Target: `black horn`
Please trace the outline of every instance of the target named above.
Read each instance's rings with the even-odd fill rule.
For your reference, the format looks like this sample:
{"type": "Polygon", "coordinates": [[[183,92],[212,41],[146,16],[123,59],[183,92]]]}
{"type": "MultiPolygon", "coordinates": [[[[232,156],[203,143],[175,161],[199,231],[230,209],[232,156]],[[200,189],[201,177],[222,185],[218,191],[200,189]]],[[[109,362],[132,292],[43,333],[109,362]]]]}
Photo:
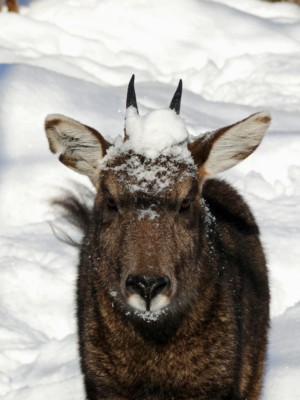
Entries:
{"type": "Polygon", "coordinates": [[[178,86],[173,97],[169,107],[171,108],[169,109],[175,110],[175,111],[179,116],[180,110],[181,101],[182,93],[182,80],[180,79],[178,86]]]}
{"type": "Polygon", "coordinates": [[[138,113],[138,108],[137,104],[135,91],[134,84],[135,75],[133,74],[130,80],[128,87],[126,103],[126,108],[133,106],[137,111],[138,113]]]}

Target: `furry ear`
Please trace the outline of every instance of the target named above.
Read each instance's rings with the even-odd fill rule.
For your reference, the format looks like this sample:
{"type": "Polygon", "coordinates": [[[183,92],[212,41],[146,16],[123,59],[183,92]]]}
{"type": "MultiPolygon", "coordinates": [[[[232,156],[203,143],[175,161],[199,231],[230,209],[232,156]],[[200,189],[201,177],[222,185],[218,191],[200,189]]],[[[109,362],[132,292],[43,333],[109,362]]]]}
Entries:
{"type": "Polygon", "coordinates": [[[195,161],[199,168],[200,175],[205,178],[213,177],[217,173],[222,172],[232,167],[249,156],[257,148],[265,134],[270,124],[271,118],[269,112],[261,112],[252,115],[244,120],[210,133],[208,133],[188,145],[188,147],[195,161]]]}
{"type": "Polygon", "coordinates": [[[46,117],[45,122],[45,129],[51,152],[60,154],[59,159],[63,164],[76,171],[89,177],[94,185],[96,186],[100,170],[99,161],[105,154],[110,145],[102,136],[99,132],[70,118],[57,114],[53,114],[46,117]]]}

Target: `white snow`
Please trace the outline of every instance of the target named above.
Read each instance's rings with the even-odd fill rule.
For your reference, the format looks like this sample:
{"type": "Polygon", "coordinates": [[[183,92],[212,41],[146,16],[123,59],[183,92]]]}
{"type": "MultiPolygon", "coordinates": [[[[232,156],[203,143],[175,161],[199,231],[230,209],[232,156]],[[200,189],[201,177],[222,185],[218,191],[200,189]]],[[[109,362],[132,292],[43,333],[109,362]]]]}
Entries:
{"type": "MultiPolygon", "coordinates": [[[[75,291],[77,252],[55,238],[47,220],[68,230],[67,225],[56,216],[48,201],[60,192],[61,187],[73,188],[69,180],[89,184],[88,180],[63,166],[49,150],[43,126],[45,116],[52,113],[60,113],[96,128],[110,141],[122,134],[124,126],[126,88],[131,75],[135,73],[137,101],[142,118],[169,105],[180,78],[184,86],[181,111],[187,130],[194,135],[226,126],[261,110],[268,110],[272,116],[272,127],[255,154],[223,175],[245,196],[258,220],[268,261],[272,291],[270,345],[262,400],[297,400],[300,396],[300,245],[300,7],[286,3],[271,3],[258,0],[179,0],[153,2],[142,0],[20,0],[21,14],[17,15],[4,12],[0,14],[0,242],[0,400],[38,400],[42,399],[84,400],[77,350],[75,312],[75,291]]],[[[164,152],[163,139],[159,131],[157,144],[164,152]]],[[[176,144],[181,138],[176,133],[172,148],[179,150],[176,144]]]]}
{"type": "Polygon", "coordinates": [[[129,137],[128,143],[125,142],[125,145],[129,145],[135,153],[144,155],[150,158],[157,158],[163,150],[179,144],[186,144],[188,140],[189,136],[185,123],[182,117],[176,114],[174,110],[168,109],[156,110],[149,113],[144,116],[140,116],[135,108],[132,106],[127,109],[125,120],[125,129],[126,133],[129,137]]]}
{"type": "Polygon", "coordinates": [[[143,308],[141,308],[143,311],[134,310],[134,315],[146,321],[146,322],[151,323],[151,321],[157,321],[158,318],[162,315],[168,312],[168,307],[165,307],[161,309],[152,311],[144,311],[144,305],[143,308]]]}
{"type": "Polygon", "coordinates": [[[186,176],[195,171],[194,161],[187,147],[190,137],[183,118],[174,111],[170,109],[165,109],[155,110],[140,117],[135,107],[131,106],[126,110],[125,123],[125,129],[127,140],[124,141],[122,136],[118,136],[103,158],[99,162],[101,169],[112,168],[116,171],[126,170],[127,175],[132,178],[128,186],[131,191],[158,192],[168,187],[171,182],[171,178],[175,179],[178,175],[178,163],[183,162],[189,166],[185,173],[186,176]],[[111,161],[122,154],[128,153],[133,154],[126,162],[119,166],[111,166],[111,161]],[[141,156],[146,158],[145,162],[141,164],[141,156]],[[164,165],[168,162],[168,168],[164,165]]]}

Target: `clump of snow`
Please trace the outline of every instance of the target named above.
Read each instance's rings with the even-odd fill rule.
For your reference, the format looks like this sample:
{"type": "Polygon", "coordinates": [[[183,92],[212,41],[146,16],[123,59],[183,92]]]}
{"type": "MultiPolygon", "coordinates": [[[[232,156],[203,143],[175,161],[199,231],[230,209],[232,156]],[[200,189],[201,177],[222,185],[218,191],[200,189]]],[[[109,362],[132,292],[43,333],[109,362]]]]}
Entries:
{"type": "MultiPolygon", "coordinates": [[[[118,136],[115,140],[112,146],[108,149],[107,153],[103,159],[99,161],[103,167],[113,159],[122,154],[131,153],[145,157],[150,160],[155,160],[161,157],[172,158],[178,162],[183,161],[188,164],[194,164],[191,154],[187,147],[189,139],[189,134],[184,119],[180,116],[176,114],[174,110],[168,109],[155,110],[149,113],[144,116],[140,116],[135,108],[131,106],[126,110],[125,125],[125,131],[128,138],[124,141],[122,137],[118,136]]],[[[136,162],[137,158],[129,160],[129,163],[136,162]]],[[[139,161],[134,167],[138,167],[139,161]]]]}
{"type": "MultiPolygon", "coordinates": [[[[189,165],[194,165],[194,162],[190,152],[187,147],[187,142],[185,141],[175,144],[171,145],[167,145],[160,150],[159,145],[152,147],[147,147],[147,143],[136,144],[134,140],[130,140],[123,141],[122,137],[118,136],[115,141],[113,146],[108,149],[106,154],[102,160],[99,160],[102,169],[107,167],[114,159],[121,155],[131,154],[135,156],[127,162],[132,163],[137,162],[137,157],[135,155],[146,157],[153,165],[157,159],[162,159],[160,160],[172,159],[177,162],[183,162],[189,165]]],[[[126,166],[119,166],[120,170],[126,166]]]]}
{"type": "Polygon", "coordinates": [[[128,189],[132,192],[157,193],[169,187],[176,177],[180,179],[195,173],[196,171],[195,165],[190,152],[187,147],[189,136],[184,120],[171,109],[166,109],[153,111],[144,116],[140,116],[135,108],[131,106],[127,110],[126,114],[125,131],[128,137],[125,141],[120,136],[115,140],[114,145],[109,148],[104,158],[100,161],[102,170],[110,169],[115,171],[118,179],[122,184],[126,184],[128,189]],[[179,173],[179,166],[185,165],[184,170],[179,173]],[[121,156],[126,156],[121,159],[121,163],[115,162],[121,156]]]}
{"type": "Polygon", "coordinates": [[[132,106],[127,109],[125,123],[125,130],[129,138],[128,142],[133,151],[139,154],[143,154],[151,158],[157,157],[163,150],[183,143],[187,143],[189,136],[184,119],[173,110],[169,109],[156,110],[151,112],[144,116],[140,116],[135,108],[132,106]]]}

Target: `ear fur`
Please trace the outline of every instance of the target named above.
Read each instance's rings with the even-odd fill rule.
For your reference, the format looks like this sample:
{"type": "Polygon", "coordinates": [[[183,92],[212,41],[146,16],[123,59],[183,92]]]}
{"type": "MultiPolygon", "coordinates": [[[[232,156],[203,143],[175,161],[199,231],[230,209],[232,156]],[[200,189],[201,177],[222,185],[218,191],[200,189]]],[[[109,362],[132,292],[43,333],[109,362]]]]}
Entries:
{"type": "Polygon", "coordinates": [[[60,154],[59,159],[63,164],[76,171],[89,177],[95,186],[100,172],[99,161],[106,153],[106,151],[110,145],[102,136],[101,134],[94,129],[72,119],[58,114],[47,115],[45,122],[45,129],[51,152],[60,154]]]}
{"type": "Polygon", "coordinates": [[[188,145],[196,164],[198,165],[200,175],[207,178],[212,177],[216,174],[224,171],[232,167],[249,156],[257,148],[264,136],[270,124],[271,118],[269,112],[261,112],[252,115],[245,119],[234,124],[206,134],[188,145]]]}

